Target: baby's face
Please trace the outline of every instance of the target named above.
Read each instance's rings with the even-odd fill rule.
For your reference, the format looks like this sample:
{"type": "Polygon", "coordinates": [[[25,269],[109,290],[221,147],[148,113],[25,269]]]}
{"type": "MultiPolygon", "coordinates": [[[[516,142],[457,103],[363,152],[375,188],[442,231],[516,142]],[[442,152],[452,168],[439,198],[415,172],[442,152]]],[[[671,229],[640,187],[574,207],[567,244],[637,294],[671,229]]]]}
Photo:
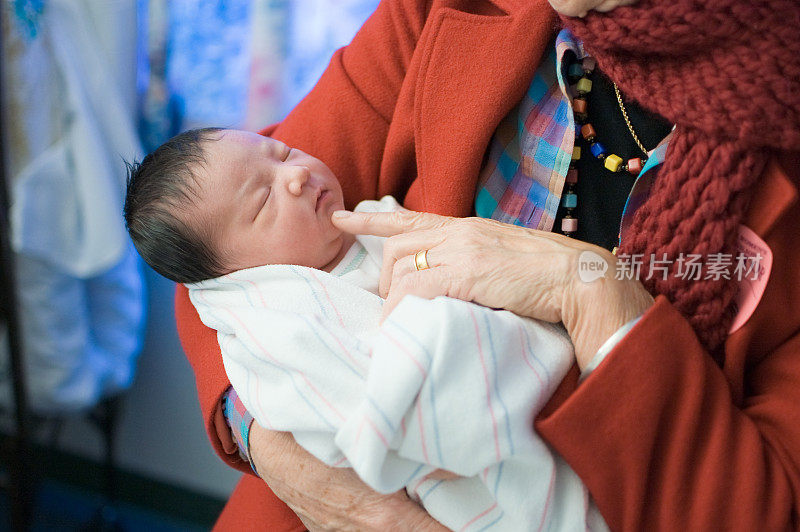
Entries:
{"type": "Polygon", "coordinates": [[[336,257],[343,245],[343,234],[330,223],[331,211],[344,208],[341,187],[330,169],[319,160],[297,149],[291,149],[281,142],[253,133],[235,130],[223,130],[220,139],[204,143],[206,165],[198,171],[199,188],[196,215],[198,222],[211,228],[212,247],[219,253],[226,270],[231,271],[268,264],[294,264],[323,269],[336,257]]]}

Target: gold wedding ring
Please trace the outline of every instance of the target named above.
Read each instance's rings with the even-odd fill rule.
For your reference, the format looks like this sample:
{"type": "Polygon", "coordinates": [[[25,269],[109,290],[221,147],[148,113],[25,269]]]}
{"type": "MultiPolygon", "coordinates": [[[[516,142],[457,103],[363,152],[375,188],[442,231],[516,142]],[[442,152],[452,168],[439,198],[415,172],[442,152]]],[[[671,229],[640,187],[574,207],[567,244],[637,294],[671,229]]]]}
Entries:
{"type": "Polygon", "coordinates": [[[430,269],[427,260],[427,254],[428,250],[426,248],[425,250],[421,250],[415,253],[414,258],[416,270],[419,271],[430,269]]]}

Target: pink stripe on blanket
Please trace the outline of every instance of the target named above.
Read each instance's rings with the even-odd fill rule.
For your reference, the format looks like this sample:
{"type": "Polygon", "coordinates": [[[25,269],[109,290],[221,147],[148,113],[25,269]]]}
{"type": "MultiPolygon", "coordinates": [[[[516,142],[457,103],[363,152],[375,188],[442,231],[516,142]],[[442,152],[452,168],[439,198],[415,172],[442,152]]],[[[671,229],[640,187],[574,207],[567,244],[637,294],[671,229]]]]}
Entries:
{"type": "Polygon", "coordinates": [[[492,426],[496,452],[496,459],[500,462],[501,454],[499,444],[498,427],[496,418],[492,407],[491,392],[491,388],[489,380],[489,376],[485,361],[479,328],[472,307],[468,308],[474,327],[476,339],[476,343],[478,350],[485,382],[487,402],[487,406],[492,420],[492,426]]]}
{"type": "Polygon", "coordinates": [[[426,440],[423,422],[421,410],[421,401],[417,400],[417,414],[422,450],[425,463],[431,464],[428,454],[426,444],[426,440]]]}
{"type": "Polygon", "coordinates": [[[525,341],[524,337],[525,333],[523,327],[520,325],[518,325],[518,330],[520,334],[521,353],[522,357],[525,362],[531,369],[534,373],[542,386],[544,386],[544,383],[538,371],[534,367],[529,360],[527,355],[533,356],[533,353],[528,353],[525,345],[525,341]]]}
{"type": "Polygon", "coordinates": [[[464,525],[459,531],[462,532],[479,519],[487,514],[493,510],[497,507],[497,503],[494,504],[476,516],[464,525]]]}
{"type": "Polygon", "coordinates": [[[392,337],[389,333],[382,328],[380,333],[399,348],[398,349],[408,357],[417,368],[423,378],[427,376],[427,372],[421,364],[405,346],[396,339],[392,337]]]}
{"type": "Polygon", "coordinates": [[[336,306],[333,302],[324,284],[319,279],[313,270],[309,270],[309,273],[320,286],[322,289],[331,307],[336,314],[342,327],[345,327],[344,321],[341,314],[336,306]]]}

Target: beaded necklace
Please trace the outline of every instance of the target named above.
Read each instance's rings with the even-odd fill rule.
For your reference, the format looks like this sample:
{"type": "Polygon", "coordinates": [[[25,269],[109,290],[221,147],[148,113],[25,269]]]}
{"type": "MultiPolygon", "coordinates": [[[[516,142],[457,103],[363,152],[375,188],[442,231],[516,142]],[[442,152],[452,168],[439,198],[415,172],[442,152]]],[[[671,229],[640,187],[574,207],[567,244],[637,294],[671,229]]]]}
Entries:
{"type": "Polygon", "coordinates": [[[627,127],[644,156],[632,158],[626,162],[619,156],[608,152],[604,145],[598,141],[595,129],[588,121],[588,104],[587,97],[592,89],[592,75],[596,67],[596,61],[591,57],[587,57],[569,66],[568,77],[576,95],[573,99],[573,110],[576,128],[576,139],[565,183],[565,190],[562,196],[561,204],[565,209],[561,224],[561,234],[572,237],[577,233],[578,221],[574,211],[577,206],[577,190],[578,175],[577,164],[586,151],[603,163],[604,167],[614,173],[627,172],[637,177],[647,160],[647,151],[636,134],[629,119],[618,87],[614,84],[617,100],[627,127]],[[582,149],[581,144],[589,149],[582,149]]]}

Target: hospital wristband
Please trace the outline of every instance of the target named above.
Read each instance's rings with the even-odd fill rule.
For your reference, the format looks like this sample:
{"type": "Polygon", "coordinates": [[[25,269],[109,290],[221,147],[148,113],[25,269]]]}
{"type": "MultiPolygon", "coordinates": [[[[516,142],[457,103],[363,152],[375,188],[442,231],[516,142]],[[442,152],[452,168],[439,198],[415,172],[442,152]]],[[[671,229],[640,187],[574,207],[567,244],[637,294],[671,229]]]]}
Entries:
{"type": "Polygon", "coordinates": [[[253,416],[249,413],[236,392],[231,385],[223,397],[223,413],[237,446],[239,455],[242,460],[248,462],[254,473],[259,476],[250,453],[250,443],[249,441],[250,429],[254,420],[253,416]]]}

